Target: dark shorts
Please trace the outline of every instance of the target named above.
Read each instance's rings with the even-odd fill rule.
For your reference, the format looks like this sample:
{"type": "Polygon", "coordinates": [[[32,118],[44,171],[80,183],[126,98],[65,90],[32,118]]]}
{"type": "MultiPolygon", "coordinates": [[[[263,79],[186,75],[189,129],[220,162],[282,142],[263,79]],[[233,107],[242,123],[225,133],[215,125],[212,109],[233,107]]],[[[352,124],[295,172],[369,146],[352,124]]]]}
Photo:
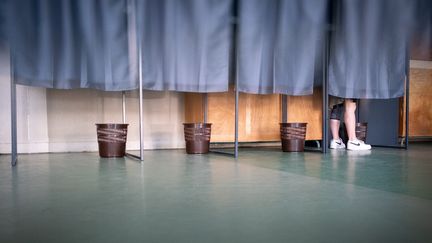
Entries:
{"type": "Polygon", "coordinates": [[[341,118],[343,114],[344,108],[344,104],[342,103],[338,104],[337,104],[332,107],[330,113],[330,119],[337,120],[341,120],[341,118]]]}
{"type": "MultiPolygon", "coordinates": [[[[330,119],[339,120],[341,120],[342,117],[344,112],[344,104],[343,102],[335,105],[334,104],[330,111],[330,119]]],[[[358,100],[356,99],[351,99],[355,102],[358,100]]]]}

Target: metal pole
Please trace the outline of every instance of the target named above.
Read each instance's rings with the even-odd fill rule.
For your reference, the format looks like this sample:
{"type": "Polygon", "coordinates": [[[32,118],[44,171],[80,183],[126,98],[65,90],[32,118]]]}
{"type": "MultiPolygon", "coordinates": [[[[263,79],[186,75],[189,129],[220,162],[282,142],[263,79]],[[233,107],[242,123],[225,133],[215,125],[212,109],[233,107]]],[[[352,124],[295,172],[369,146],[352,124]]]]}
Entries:
{"type": "Polygon", "coordinates": [[[125,123],[126,123],[126,102],[125,91],[122,91],[122,122],[125,123]]]}
{"type": "Polygon", "coordinates": [[[238,105],[239,99],[238,82],[237,78],[235,84],[235,140],[234,153],[234,157],[237,158],[238,158],[238,120],[239,114],[238,116],[239,110],[238,105]]]}
{"type": "Polygon", "coordinates": [[[238,159],[238,149],[239,143],[238,134],[239,126],[238,128],[239,108],[239,92],[238,88],[237,67],[237,44],[238,22],[238,2],[234,0],[233,7],[233,15],[234,19],[233,24],[234,22],[233,29],[233,55],[233,76],[235,79],[235,85],[234,90],[235,88],[235,132],[234,151],[234,157],[238,159]]]}
{"type": "Polygon", "coordinates": [[[144,159],[144,145],[143,136],[144,138],[143,129],[143,86],[142,81],[143,83],[142,68],[142,45],[140,40],[137,41],[139,41],[138,46],[138,56],[139,54],[138,62],[139,68],[138,66],[139,78],[139,122],[140,142],[140,160],[143,161],[144,159]]]}
{"type": "Polygon", "coordinates": [[[208,119],[208,95],[209,94],[205,93],[203,95],[203,122],[206,123],[207,123],[208,119]]]}
{"type": "Polygon", "coordinates": [[[281,96],[282,100],[282,123],[286,123],[288,119],[287,118],[288,114],[287,113],[287,95],[283,95],[281,96]]]}
{"type": "Polygon", "coordinates": [[[16,85],[14,77],[13,66],[13,61],[11,56],[10,61],[10,82],[11,88],[10,86],[11,92],[11,166],[16,166],[18,158],[17,151],[17,116],[16,89],[16,85]]]}
{"type": "Polygon", "coordinates": [[[356,120],[358,120],[355,122],[360,122],[360,100],[358,99],[356,99],[356,114],[357,112],[356,116],[356,120]]]}
{"type": "Polygon", "coordinates": [[[328,149],[328,66],[329,44],[329,36],[328,29],[325,34],[323,53],[323,90],[322,105],[323,103],[322,110],[322,151],[323,153],[327,153],[328,149]]]}
{"type": "Polygon", "coordinates": [[[406,56],[406,75],[405,86],[406,84],[405,93],[405,98],[406,102],[405,113],[405,149],[408,149],[409,141],[408,136],[409,138],[409,100],[410,80],[410,57],[408,48],[407,47],[406,56]]]}

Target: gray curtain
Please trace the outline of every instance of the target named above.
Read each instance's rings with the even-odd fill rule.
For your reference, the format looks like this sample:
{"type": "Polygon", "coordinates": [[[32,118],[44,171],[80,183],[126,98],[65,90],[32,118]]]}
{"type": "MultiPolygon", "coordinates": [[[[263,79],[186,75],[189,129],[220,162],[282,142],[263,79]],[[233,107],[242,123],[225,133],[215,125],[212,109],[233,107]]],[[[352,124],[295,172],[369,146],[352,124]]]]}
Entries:
{"type": "Polygon", "coordinates": [[[401,0],[341,0],[335,5],[334,14],[334,31],[332,35],[329,70],[329,94],[335,96],[346,98],[396,98],[404,95],[405,66],[406,62],[406,52],[413,11],[413,1],[401,0]]]}
{"type": "Polygon", "coordinates": [[[432,61],[432,0],[416,0],[415,24],[413,29],[413,33],[411,45],[411,59],[420,60],[425,60],[432,61]]]}
{"type": "Polygon", "coordinates": [[[156,90],[167,90],[201,92],[219,92],[228,90],[229,64],[229,52],[232,41],[232,27],[231,22],[232,0],[143,0],[137,2],[136,10],[137,18],[137,35],[142,47],[142,67],[143,85],[145,89],[156,90]]]}
{"type": "Polygon", "coordinates": [[[0,0],[0,50],[3,49],[6,42],[6,22],[5,24],[6,19],[5,14],[6,16],[6,0],[0,0]]]}
{"type": "Polygon", "coordinates": [[[239,90],[243,92],[260,94],[277,93],[292,95],[306,95],[313,93],[313,88],[316,56],[321,52],[322,42],[322,36],[326,19],[327,0],[239,0],[239,6],[238,54],[237,58],[239,90]]]}
{"type": "Polygon", "coordinates": [[[29,0],[11,0],[8,5],[8,30],[14,69],[15,78],[18,84],[60,89],[81,88],[93,88],[112,91],[133,89],[137,87],[136,80],[129,79],[128,34],[127,11],[127,0],[39,0],[35,1],[29,0]]]}

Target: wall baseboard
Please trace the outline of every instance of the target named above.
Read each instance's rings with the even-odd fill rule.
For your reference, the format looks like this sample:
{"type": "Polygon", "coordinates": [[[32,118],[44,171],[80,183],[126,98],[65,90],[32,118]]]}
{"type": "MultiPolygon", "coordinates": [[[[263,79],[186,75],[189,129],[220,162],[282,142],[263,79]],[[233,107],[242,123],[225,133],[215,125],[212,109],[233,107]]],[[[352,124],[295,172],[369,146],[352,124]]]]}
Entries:
{"type": "MultiPolygon", "coordinates": [[[[95,141],[82,140],[84,141],[53,142],[48,142],[26,143],[18,143],[18,153],[47,153],[51,152],[55,153],[62,152],[94,152],[98,151],[98,143],[95,141]]],[[[148,141],[144,140],[144,149],[148,150],[155,149],[175,149],[184,148],[185,146],[184,142],[176,141],[172,142],[166,141],[148,141]]],[[[0,143],[0,154],[10,154],[11,148],[11,143],[0,143]]],[[[126,150],[139,150],[139,141],[128,141],[126,150]]]]}
{"type": "MultiPolygon", "coordinates": [[[[49,150],[49,143],[47,142],[36,142],[32,143],[18,143],[17,145],[19,154],[20,153],[41,153],[48,152],[49,150]]],[[[11,148],[11,144],[9,143],[0,143],[0,154],[10,154],[11,148]]]]}

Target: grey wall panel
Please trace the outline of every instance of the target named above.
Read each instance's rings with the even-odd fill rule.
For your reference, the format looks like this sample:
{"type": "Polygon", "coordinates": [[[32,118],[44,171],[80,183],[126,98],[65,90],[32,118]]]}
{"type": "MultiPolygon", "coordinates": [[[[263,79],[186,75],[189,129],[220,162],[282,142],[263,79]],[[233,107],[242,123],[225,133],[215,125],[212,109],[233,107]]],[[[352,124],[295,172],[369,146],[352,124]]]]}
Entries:
{"type": "Polygon", "coordinates": [[[398,145],[399,125],[399,98],[395,98],[393,99],[378,99],[360,100],[359,104],[358,121],[363,122],[368,122],[367,143],[374,145],[398,145]]]}

